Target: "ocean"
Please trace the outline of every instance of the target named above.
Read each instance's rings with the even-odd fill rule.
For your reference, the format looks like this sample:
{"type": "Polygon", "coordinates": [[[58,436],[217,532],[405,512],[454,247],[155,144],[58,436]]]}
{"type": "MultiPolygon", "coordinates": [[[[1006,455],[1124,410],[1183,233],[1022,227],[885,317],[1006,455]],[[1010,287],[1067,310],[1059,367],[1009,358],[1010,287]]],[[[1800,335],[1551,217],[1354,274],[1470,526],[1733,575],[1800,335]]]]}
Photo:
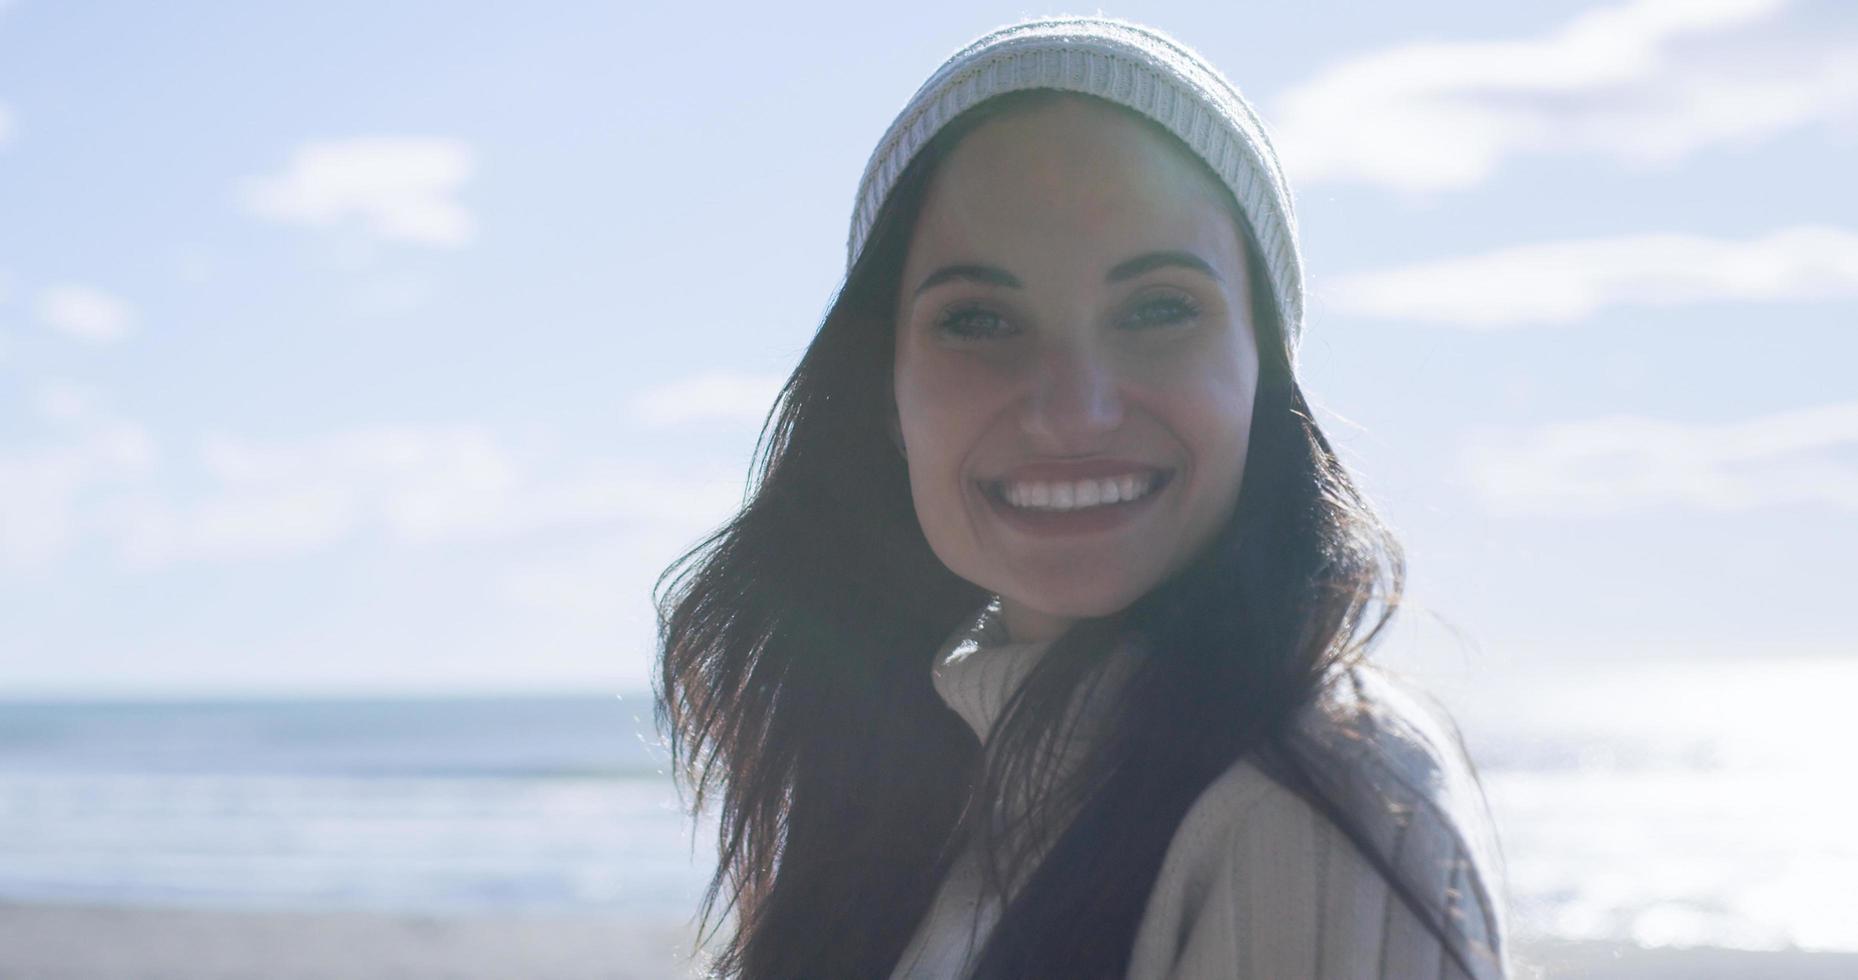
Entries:
{"type": "MultiPolygon", "coordinates": [[[[588,911],[677,920],[695,911],[713,862],[713,819],[693,823],[682,810],[651,726],[650,697],[641,694],[620,697],[0,703],[0,900],[223,908],[350,909],[411,912],[588,911]]],[[[1470,746],[1501,834],[1515,937],[1858,952],[1858,845],[1850,828],[1858,790],[1846,704],[1858,681],[1858,660],[1602,665],[1508,673],[1500,679],[1435,678],[1428,686],[1451,708],[1470,746]]]]}
{"type": "Polygon", "coordinates": [[[19,703],[0,705],[0,899],[227,908],[349,909],[434,912],[599,910],[665,916],[670,909],[695,908],[713,852],[679,809],[663,753],[652,744],[650,700],[641,696],[476,699],[175,701],[135,703],[19,703]]]}

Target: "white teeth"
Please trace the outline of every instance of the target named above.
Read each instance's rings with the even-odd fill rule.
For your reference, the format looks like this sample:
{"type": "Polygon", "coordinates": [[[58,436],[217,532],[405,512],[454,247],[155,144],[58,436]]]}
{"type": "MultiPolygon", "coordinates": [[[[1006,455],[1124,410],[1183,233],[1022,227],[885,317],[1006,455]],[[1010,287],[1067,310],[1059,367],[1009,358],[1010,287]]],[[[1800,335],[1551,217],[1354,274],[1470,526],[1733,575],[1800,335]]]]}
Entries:
{"type": "Polygon", "coordinates": [[[1011,483],[1004,486],[1003,495],[1011,506],[1027,509],[1064,511],[1131,501],[1147,495],[1153,489],[1154,479],[1152,472],[1112,478],[1051,483],[1039,482],[1011,483]]]}

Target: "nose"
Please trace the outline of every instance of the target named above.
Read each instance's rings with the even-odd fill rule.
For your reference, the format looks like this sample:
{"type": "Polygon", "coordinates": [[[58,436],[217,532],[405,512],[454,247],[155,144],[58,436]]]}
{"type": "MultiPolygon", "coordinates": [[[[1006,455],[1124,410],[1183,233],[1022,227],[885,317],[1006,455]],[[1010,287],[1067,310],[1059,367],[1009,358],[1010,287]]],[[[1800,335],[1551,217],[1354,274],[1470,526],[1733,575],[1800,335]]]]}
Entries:
{"type": "Polygon", "coordinates": [[[1030,367],[1028,390],[1022,407],[1021,426],[1037,451],[1058,455],[1080,455],[1105,449],[1108,437],[1122,425],[1124,410],[1116,367],[1111,358],[1086,342],[1067,341],[1042,344],[1030,367]]]}

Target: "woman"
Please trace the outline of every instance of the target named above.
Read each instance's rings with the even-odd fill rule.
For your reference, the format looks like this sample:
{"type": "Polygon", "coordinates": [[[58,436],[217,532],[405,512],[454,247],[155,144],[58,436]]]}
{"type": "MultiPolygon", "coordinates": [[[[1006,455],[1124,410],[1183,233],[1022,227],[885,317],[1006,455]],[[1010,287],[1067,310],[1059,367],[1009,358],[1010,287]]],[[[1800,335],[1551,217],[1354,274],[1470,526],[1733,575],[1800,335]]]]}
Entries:
{"type": "Polygon", "coordinates": [[[1450,723],[1361,661],[1400,594],[1401,554],[1337,462],[1294,377],[1303,292],[1289,192],[1258,118],[1216,70],[1160,33],[1118,20],[1069,18],[1025,22],[987,34],[951,58],[910,101],[874,152],[856,200],[846,281],[771,416],[748,503],[731,522],[666,572],[662,596],[661,718],[697,808],[722,789],[719,867],[705,900],[706,919],[724,896],[737,921],[715,971],[741,977],[1497,977],[1506,973],[1503,910],[1483,800],[1450,723]]]}

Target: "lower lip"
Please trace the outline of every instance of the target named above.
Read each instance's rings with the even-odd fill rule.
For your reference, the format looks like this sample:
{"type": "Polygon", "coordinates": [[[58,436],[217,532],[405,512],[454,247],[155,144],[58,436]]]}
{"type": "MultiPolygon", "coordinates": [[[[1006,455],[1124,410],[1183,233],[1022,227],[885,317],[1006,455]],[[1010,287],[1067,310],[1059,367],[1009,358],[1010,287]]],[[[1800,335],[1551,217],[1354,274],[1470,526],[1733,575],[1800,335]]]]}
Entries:
{"type": "Polygon", "coordinates": [[[1016,508],[983,489],[980,493],[1006,524],[1029,535],[1044,537],[1057,537],[1098,533],[1116,529],[1131,523],[1147,512],[1170,486],[1173,474],[1169,473],[1161,478],[1161,483],[1140,499],[1065,511],[1016,508]]]}

